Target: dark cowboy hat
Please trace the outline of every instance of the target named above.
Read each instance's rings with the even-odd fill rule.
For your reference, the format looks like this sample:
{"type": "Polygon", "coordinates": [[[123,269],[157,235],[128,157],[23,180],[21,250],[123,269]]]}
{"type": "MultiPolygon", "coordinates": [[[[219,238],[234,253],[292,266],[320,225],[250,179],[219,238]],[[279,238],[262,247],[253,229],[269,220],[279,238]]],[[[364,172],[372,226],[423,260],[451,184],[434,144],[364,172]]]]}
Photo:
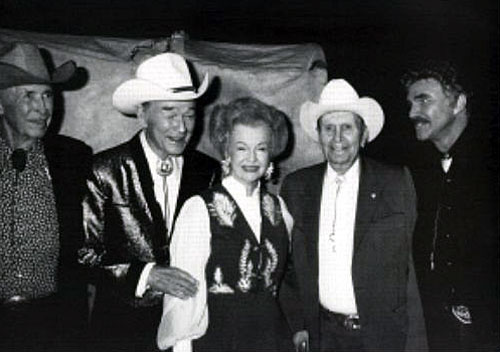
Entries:
{"type": "Polygon", "coordinates": [[[76,64],[72,61],[68,61],[55,69],[50,77],[45,63],[37,46],[24,42],[15,42],[4,46],[0,46],[0,89],[29,84],[51,84],[62,83],[68,80],[74,73],[76,69],[76,64]]]}

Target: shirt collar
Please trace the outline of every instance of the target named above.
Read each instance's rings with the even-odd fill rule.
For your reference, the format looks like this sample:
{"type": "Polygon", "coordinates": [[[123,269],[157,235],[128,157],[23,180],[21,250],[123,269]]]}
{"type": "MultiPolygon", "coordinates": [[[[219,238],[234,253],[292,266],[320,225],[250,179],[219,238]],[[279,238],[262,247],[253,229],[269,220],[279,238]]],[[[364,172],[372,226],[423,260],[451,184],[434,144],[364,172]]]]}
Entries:
{"type": "Polygon", "coordinates": [[[222,185],[230,192],[233,197],[241,199],[254,198],[258,198],[260,194],[260,181],[251,195],[249,196],[246,195],[246,189],[244,185],[240,182],[236,180],[233,176],[227,176],[222,181],[222,185]]]}
{"type": "MultiPolygon", "coordinates": [[[[342,175],[344,181],[353,181],[358,180],[359,176],[359,171],[360,167],[359,156],[345,174],[342,175]]],[[[331,166],[327,161],[327,166],[326,179],[329,181],[333,182],[339,175],[331,166]]]]}

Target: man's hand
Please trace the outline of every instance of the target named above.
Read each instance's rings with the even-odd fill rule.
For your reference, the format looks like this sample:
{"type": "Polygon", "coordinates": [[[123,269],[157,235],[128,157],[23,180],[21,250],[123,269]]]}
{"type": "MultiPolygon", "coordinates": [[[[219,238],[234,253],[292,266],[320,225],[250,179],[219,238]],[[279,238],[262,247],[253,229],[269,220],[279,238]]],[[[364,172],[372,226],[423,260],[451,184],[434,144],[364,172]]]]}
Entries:
{"type": "Polygon", "coordinates": [[[165,293],[185,300],[186,299],[194,296],[198,290],[198,281],[186,272],[178,268],[155,265],[150,271],[147,284],[153,290],[165,293]]]}
{"type": "Polygon", "coordinates": [[[296,332],[293,336],[293,343],[295,347],[295,351],[300,352],[308,352],[309,350],[309,336],[307,331],[305,330],[304,330],[296,332]]]}

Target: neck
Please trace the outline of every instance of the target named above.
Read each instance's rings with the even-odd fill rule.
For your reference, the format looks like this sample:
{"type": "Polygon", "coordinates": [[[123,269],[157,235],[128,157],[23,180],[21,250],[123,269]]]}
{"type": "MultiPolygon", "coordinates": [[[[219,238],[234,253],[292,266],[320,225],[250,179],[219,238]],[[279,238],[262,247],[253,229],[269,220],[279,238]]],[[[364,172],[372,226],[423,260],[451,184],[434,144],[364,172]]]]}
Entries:
{"type": "Polygon", "coordinates": [[[438,139],[432,142],[441,153],[447,153],[452,147],[458,139],[463,132],[467,125],[468,121],[467,115],[459,115],[455,120],[446,133],[438,139]]]}
{"type": "Polygon", "coordinates": [[[0,118],[0,136],[5,140],[7,144],[12,150],[19,149],[29,150],[33,148],[37,140],[36,138],[22,138],[5,126],[6,122],[4,118],[0,118]]]}
{"type": "Polygon", "coordinates": [[[244,186],[246,191],[246,196],[251,196],[257,187],[258,185],[258,181],[251,182],[247,182],[237,178],[233,176],[234,180],[236,180],[236,181],[244,186]]]}

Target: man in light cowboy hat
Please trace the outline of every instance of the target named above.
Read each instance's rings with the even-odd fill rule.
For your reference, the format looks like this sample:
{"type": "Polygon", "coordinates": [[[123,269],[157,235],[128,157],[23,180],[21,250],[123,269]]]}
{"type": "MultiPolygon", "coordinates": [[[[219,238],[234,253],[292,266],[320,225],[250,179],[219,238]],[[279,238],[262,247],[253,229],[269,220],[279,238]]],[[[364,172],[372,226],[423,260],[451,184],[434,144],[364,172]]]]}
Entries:
{"type": "Polygon", "coordinates": [[[67,81],[75,71],[75,64],[70,61],[60,66],[50,75],[37,46],[28,43],[16,42],[0,46],[0,351],[33,351],[78,350],[82,343],[78,339],[85,326],[87,318],[87,299],[86,284],[78,267],[77,251],[83,240],[82,213],[81,203],[84,191],[86,175],[90,168],[92,150],[82,142],[60,135],[46,135],[53,113],[53,85],[67,81]]]}
{"type": "Polygon", "coordinates": [[[140,64],[136,72],[136,77],[121,84],[113,93],[113,106],[125,115],[135,115],[143,121],[146,127],[125,143],[96,155],[84,202],[85,234],[85,245],[80,252],[80,261],[90,268],[97,286],[96,299],[91,323],[97,349],[145,352],[155,350],[156,331],[162,312],[162,297],[165,293],[185,299],[193,295],[197,289],[197,282],[187,273],[169,266],[169,238],[178,212],[185,200],[208,187],[214,181],[218,164],[214,159],[187,147],[194,130],[196,119],[195,102],[207,89],[208,79],[207,75],[197,90],[193,85],[187,63],[183,57],[174,53],[163,53],[150,58],[140,64]]]}
{"type": "Polygon", "coordinates": [[[359,96],[346,80],[334,79],[324,87],[318,103],[306,102],[301,106],[300,123],[307,136],[320,145],[327,162],[299,170],[287,176],[282,185],[281,193],[294,219],[293,253],[303,305],[305,329],[309,330],[311,351],[423,351],[426,347],[421,307],[416,284],[411,252],[412,234],[416,215],[414,186],[407,169],[385,165],[360,155],[361,148],[378,136],[384,124],[384,114],[379,104],[373,99],[359,96]]]}

